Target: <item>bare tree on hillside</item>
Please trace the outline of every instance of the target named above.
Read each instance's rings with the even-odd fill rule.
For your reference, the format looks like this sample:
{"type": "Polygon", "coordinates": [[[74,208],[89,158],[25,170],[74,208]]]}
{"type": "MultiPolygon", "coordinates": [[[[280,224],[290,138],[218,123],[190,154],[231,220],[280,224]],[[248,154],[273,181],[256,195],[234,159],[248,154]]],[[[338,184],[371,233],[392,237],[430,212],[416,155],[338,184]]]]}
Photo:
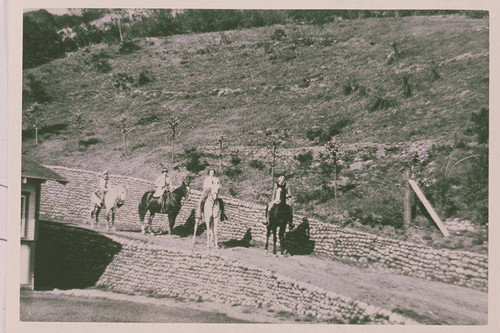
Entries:
{"type": "Polygon", "coordinates": [[[124,148],[124,152],[125,156],[128,156],[127,141],[128,136],[131,131],[136,127],[134,126],[130,126],[127,115],[123,114],[122,115],[120,119],[120,127],[122,134],[124,148]]]}
{"type": "Polygon", "coordinates": [[[271,145],[270,150],[271,158],[271,189],[274,186],[275,170],[277,162],[277,158],[279,157],[278,150],[279,146],[287,140],[289,136],[288,130],[286,129],[280,131],[276,130],[268,129],[265,134],[271,138],[271,145]]]}
{"type": "Polygon", "coordinates": [[[31,125],[35,131],[35,143],[38,144],[38,130],[45,121],[45,116],[44,112],[43,105],[37,102],[36,102],[32,104],[31,104],[29,108],[25,110],[24,114],[24,118],[27,122],[31,124],[31,125]]]}
{"type": "Polygon", "coordinates": [[[219,145],[219,172],[222,173],[222,164],[223,150],[224,148],[223,143],[224,139],[225,139],[223,135],[221,135],[218,141],[219,145]]]}
{"type": "Polygon", "coordinates": [[[176,137],[180,134],[180,130],[178,128],[180,122],[177,116],[171,112],[168,117],[167,119],[167,123],[170,129],[169,138],[171,141],[171,160],[172,164],[174,163],[174,159],[175,141],[176,137]]]}
{"type": "Polygon", "coordinates": [[[83,132],[85,128],[85,125],[87,121],[81,111],[77,111],[74,115],[73,123],[75,124],[77,137],[78,141],[78,148],[80,151],[82,142],[83,136],[83,132]]]}
{"type": "Polygon", "coordinates": [[[329,142],[325,143],[325,152],[323,156],[324,161],[328,163],[333,169],[332,171],[333,175],[334,194],[335,210],[336,214],[338,211],[337,188],[337,182],[338,168],[339,162],[343,153],[343,148],[341,144],[338,139],[334,137],[329,142]]]}

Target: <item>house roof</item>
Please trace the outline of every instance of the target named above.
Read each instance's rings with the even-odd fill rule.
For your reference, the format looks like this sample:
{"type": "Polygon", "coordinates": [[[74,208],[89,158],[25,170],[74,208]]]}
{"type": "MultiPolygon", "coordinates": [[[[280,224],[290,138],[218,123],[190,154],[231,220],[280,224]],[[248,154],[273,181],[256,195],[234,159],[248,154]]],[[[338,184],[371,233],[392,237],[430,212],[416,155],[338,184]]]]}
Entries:
{"type": "Polygon", "coordinates": [[[48,168],[43,166],[36,162],[28,158],[23,156],[22,159],[22,168],[21,173],[22,177],[41,180],[45,181],[48,180],[52,180],[57,181],[62,184],[65,184],[69,182],[65,178],[48,168]]]}

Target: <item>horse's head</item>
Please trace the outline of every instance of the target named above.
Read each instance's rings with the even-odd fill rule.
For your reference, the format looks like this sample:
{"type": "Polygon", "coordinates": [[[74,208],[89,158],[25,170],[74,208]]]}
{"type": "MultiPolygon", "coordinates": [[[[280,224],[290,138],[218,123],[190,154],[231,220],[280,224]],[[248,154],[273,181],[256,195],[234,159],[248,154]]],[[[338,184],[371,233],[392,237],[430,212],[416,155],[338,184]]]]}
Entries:
{"type": "Polygon", "coordinates": [[[181,197],[184,197],[188,202],[190,195],[190,188],[188,184],[184,180],[179,188],[181,197]]]}
{"type": "Polygon", "coordinates": [[[127,188],[123,185],[118,185],[116,189],[117,191],[117,203],[118,207],[119,207],[123,205],[126,199],[128,192],[127,188]]]}
{"type": "Polygon", "coordinates": [[[220,184],[218,183],[214,184],[211,187],[210,195],[211,195],[213,199],[217,199],[219,194],[220,188],[220,184]]]}

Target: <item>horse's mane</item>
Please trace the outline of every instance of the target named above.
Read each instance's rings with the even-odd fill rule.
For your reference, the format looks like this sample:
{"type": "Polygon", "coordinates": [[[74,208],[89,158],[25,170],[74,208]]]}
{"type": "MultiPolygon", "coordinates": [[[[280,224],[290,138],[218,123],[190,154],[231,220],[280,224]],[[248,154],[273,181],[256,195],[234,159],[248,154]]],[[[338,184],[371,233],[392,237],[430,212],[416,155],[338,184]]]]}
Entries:
{"type": "Polygon", "coordinates": [[[286,190],[283,188],[279,186],[278,186],[276,190],[278,199],[279,197],[279,202],[282,204],[286,203],[286,190]]]}
{"type": "Polygon", "coordinates": [[[182,193],[186,188],[188,186],[186,182],[183,181],[181,185],[171,192],[171,196],[173,197],[177,197],[178,198],[174,200],[179,200],[185,195],[182,193]]]}
{"type": "Polygon", "coordinates": [[[182,182],[182,184],[174,190],[171,192],[174,193],[179,194],[180,191],[188,185],[184,182],[182,182]]]}
{"type": "Polygon", "coordinates": [[[118,195],[122,193],[127,191],[127,189],[123,184],[119,184],[117,185],[109,187],[108,194],[111,193],[115,195],[118,195]]]}

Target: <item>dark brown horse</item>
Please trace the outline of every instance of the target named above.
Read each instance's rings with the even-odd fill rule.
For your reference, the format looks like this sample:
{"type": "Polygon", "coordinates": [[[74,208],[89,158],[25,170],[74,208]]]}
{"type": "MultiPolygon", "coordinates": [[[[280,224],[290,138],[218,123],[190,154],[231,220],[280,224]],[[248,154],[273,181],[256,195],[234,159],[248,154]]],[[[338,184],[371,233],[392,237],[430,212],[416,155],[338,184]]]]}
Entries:
{"type": "Polygon", "coordinates": [[[279,236],[281,253],[284,254],[284,244],[283,242],[287,224],[290,224],[290,227],[292,227],[293,219],[292,207],[286,204],[286,190],[279,188],[277,190],[277,195],[280,199],[279,203],[273,206],[269,213],[269,222],[267,226],[267,234],[265,247],[266,251],[268,248],[269,238],[272,231],[273,235],[273,254],[276,254],[276,243],[277,239],[276,232],[279,226],[279,236]]]}
{"type": "Polygon", "coordinates": [[[183,182],[181,186],[166,195],[165,202],[165,210],[162,212],[162,197],[153,197],[155,190],[146,191],[142,197],[138,207],[141,224],[141,231],[144,235],[146,228],[144,221],[146,213],[149,211],[150,214],[148,220],[147,228],[149,232],[152,232],[152,221],[156,213],[163,214],[168,214],[169,224],[169,231],[172,233],[176,218],[181,208],[181,202],[182,198],[188,199],[189,195],[190,189],[187,183],[183,182]]]}

